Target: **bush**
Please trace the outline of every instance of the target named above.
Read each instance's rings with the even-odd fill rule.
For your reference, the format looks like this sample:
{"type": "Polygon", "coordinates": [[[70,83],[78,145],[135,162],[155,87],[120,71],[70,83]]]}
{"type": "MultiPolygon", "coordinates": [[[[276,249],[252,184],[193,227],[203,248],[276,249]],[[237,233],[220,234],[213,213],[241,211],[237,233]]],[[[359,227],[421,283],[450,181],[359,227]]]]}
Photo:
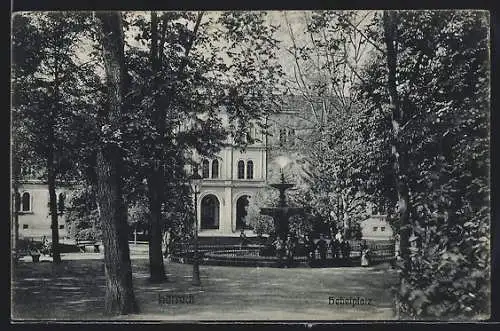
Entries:
{"type": "Polygon", "coordinates": [[[76,233],[75,238],[76,240],[83,241],[98,241],[102,240],[102,232],[95,229],[89,228],[85,228],[87,229],[81,229],[76,233]]]}
{"type": "Polygon", "coordinates": [[[90,187],[84,187],[74,191],[69,208],[67,208],[66,222],[69,236],[77,240],[100,240],[102,234],[100,221],[95,198],[90,187]]]}
{"type": "Polygon", "coordinates": [[[42,242],[38,241],[34,241],[30,239],[26,238],[23,238],[18,240],[17,245],[17,253],[19,256],[36,254],[48,254],[48,252],[46,253],[46,248],[42,242]]]}
{"type": "Polygon", "coordinates": [[[251,221],[255,233],[260,236],[264,234],[270,234],[274,231],[273,219],[269,216],[262,215],[258,215],[252,220],[251,221]]]}
{"type": "Polygon", "coordinates": [[[482,216],[480,212],[474,219],[462,225],[458,224],[454,225],[455,231],[445,224],[431,227],[427,234],[428,238],[420,247],[412,247],[410,262],[408,266],[401,265],[402,273],[402,281],[397,293],[400,312],[404,317],[413,318],[472,318],[482,316],[487,317],[490,310],[490,295],[489,228],[487,214],[484,210],[482,216]],[[455,243],[450,233],[458,231],[464,235],[455,243]]]}
{"type": "Polygon", "coordinates": [[[20,238],[17,242],[17,253],[21,255],[25,255],[29,254],[31,250],[36,249],[40,249],[41,251],[42,245],[40,242],[36,242],[27,238],[20,238]]]}
{"type": "Polygon", "coordinates": [[[354,223],[347,231],[347,240],[361,240],[362,238],[362,232],[361,227],[359,223],[354,223]]]}

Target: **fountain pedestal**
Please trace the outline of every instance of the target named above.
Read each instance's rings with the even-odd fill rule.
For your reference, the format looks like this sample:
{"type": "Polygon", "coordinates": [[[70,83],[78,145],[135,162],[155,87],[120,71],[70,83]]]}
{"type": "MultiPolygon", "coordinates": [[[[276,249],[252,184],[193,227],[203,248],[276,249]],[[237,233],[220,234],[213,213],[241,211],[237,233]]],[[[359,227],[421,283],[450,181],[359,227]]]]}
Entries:
{"type": "Polygon", "coordinates": [[[298,207],[289,207],[286,202],[285,192],[295,185],[290,183],[285,183],[284,173],[281,173],[281,183],[270,184],[270,186],[280,191],[280,198],[279,203],[277,207],[271,207],[261,208],[260,214],[270,216],[273,218],[276,235],[285,241],[289,232],[289,218],[295,215],[300,215],[304,214],[304,208],[298,207]]]}

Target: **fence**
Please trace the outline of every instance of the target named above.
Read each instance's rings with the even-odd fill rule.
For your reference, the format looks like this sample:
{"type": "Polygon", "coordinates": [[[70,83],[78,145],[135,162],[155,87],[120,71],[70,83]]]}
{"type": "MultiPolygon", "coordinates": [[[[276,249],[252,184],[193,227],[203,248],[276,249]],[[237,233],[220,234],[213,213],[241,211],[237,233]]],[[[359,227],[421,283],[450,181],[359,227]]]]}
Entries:
{"type": "MultiPolygon", "coordinates": [[[[274,256],[261,256],[260,251],[267,246],[254,244],[244,245],[232,245],[228,244],[206,245],[198,245],[198,250],[201,263],[205,263],[216,262],[222,260],[237,263],[245,261],[249,262],[256,261],[272,261],[277,258],[274,256]]],[[[394,243],[392,241],[366,242],[371,252],[370,259],[372,263],[391,262],[395,257],[394,243]]],[[[192,262],[194,254],[194,243],[176,243],[173,248],[172,257],[173,261],[188,263],[192,262]]],[[[361,255],[361,241],[354,241],[349,241],[350,247],[349,259],[358,260],[361,255]]],[[[298,261],[306,261],[307,252],[301,242],[296,250],[295,259],[298,261]]],[[[333,253],[329,250],[325,259],[334,259],[333,253]]],[[[315,258],[319,260],[320,255],[317,249],[315,252],[315,258]]]]}

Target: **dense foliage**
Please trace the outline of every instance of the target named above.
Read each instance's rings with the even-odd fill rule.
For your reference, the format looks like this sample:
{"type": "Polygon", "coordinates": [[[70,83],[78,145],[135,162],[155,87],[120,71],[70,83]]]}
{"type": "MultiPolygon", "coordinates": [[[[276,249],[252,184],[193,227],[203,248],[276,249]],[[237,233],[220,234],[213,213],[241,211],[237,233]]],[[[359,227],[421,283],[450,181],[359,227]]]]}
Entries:
{"type": "Polygon", "coordinates": [[[102,235],[101,226],[95,196],[90,186],[83,186],[83,187],[73,189],[66,214],[66,223],[68,235],[72,238],[79,240],[102,240],[102,235]]]}
{"type": "MultiPolygon", "coordinates": [[[[471,316],[485,316],[489,311],[489,174],[489,130],[488,21],[485,13],[452,11],[436,12],[401,12],[397,14],[397,86],[399,101],[407,119],[401,128],[401,137],[408,156],[406,179],[410,194],[409,208],[412,243],[409,263],[401,266],[401,285],[398,291],[399,312],[403,318],[465,318],[471,316]]],[[[361,88],[371,104],[370,112],[377,117],[379,124],[371,128],[371,133],[380,132],[380,137],[385,137],[385,152],[374,154],[373,163],[379,164],[381,169],[391,169],[386,156],[391,143],[387,133],[391,118],[385,84],[388,73],[383,63],[386,54],[379,53],[367,69],[361,88]]],[[[380,197],[385,200],[391,214],[395,214],[396,200],[383,184],[390,182],[391,172],[375,172],[374,183],[378,183],[380,197]]],[[[379,28],[372,34],[382,44],[383,34],[379,28]]],[[[398,230],[398,218],[394,218],[394,229],[398,230]]]]}

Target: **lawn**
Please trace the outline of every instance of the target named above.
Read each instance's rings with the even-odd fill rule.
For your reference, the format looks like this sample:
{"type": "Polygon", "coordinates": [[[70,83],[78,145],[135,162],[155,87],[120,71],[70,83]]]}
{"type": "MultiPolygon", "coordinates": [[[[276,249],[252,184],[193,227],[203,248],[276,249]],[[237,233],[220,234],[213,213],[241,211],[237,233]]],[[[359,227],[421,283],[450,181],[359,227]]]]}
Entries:
{"type": "MultiPolygon", "coordinates": [[[[303,320],[393,319],[393,305],[390,287],[397,282],[397,274],[387,266],[368,268],[355,267],[337,268],[293,268],[289,269],[211,266],[200,266],[202,286],[198,288],[191,285],[192,266],[187,264],[167,263],[168,282],[153,284],[148,281],[148,258],[132,257],[134,288],[141,312],[136,315],[120,316],[113,319],[156,320],[303,320]],[[360,297],[372,299],[370,305],[350,305],[329,304],[329,296],[338,297],[360,297]],[[192,295],[193,304],[159,304],[159,297],[170,295],[192,295]]],[[[103,259],[66,259],[59,266],[48,262],[36,263],[19,262],[15,267],[13,275],[12,318],[18,320],[54,320],[110,319],[103,315],[105,282],[103,259]]]]}

